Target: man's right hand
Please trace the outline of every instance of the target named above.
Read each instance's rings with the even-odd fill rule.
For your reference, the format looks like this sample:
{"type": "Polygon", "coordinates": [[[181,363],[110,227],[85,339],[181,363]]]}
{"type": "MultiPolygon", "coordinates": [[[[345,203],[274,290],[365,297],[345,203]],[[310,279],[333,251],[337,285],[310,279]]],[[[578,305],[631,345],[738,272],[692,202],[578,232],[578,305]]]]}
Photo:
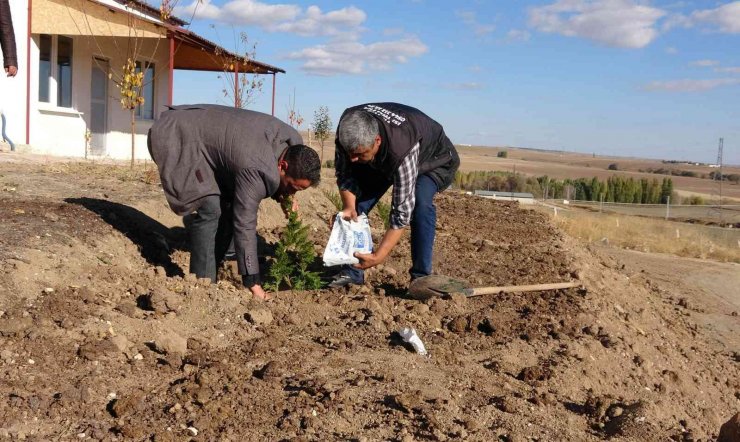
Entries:
{"type": "Polygon", "coordinates": [[[7,77],[12,77],[16,76],[17,72],[17,67],[15,66],[9,66],[5,68],[5,70],[7,77]]]}
{"type": "Polygon", "coordinates": [[[358,217],[358,215],[355,209],[353,208],[347,208],[342,211],[342,218],[347,221],[351,220],[353,221],[357,221],[358,217]]]}

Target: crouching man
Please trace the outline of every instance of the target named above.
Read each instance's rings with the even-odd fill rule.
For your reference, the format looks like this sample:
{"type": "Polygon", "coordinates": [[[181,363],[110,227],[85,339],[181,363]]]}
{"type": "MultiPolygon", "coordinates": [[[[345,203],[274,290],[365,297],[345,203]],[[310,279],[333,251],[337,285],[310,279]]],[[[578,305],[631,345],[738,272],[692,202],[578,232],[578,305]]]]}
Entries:
{"type": "Polygon", "coordinates": [[[410,271],[411,280],[431,274],[433,248],[436,225],[436,209],[433,202],[434,195],[450,185],[459,166],[459,157],[454,146],[445,134],[441,125],[417,109],[397,103],[371,103],[348,108],[341,116],[337,131],[335,155],[336,176],[343,207],[342,215],[346,219],[354,219],[361,213],[369,213],[389,187],[393,185],[390,227],[373,253],[355,255],[361,262],[354,267],[346,266],[329,286],[335,287],[364,283],[364,270],[382,263],[400,239],[406,226],[411,226],[411,245],[412,267],[410,271]]]}
{"type": "Polygon", "coordinates": [[[162,114],[149,131],[148,146],[151,155],[158,167],[163,189],[170,207],[177,214],[183,216],[191,253],[190,271],[200,278],[204,277],[216,281],[218,267],[233,240],[238,269],[244,284],[259,299],[269,298],[261,286],[256,233],[258,208],[262,199],[270,197],[282,203],[297,192],[318,184],[320,180],[320,162],[318,154],[311,148],[302,144],[302,138],[296,130],[272,116],[257,112],[216,105],[179,105],[162,114]]]}

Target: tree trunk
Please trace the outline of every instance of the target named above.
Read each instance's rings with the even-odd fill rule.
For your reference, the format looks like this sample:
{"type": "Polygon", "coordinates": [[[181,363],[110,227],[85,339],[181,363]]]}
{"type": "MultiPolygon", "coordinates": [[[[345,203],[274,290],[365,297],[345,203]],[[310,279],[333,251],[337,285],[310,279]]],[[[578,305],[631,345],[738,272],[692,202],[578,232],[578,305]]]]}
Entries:
{"type": "Polygon", "coordinates": [[[135,152],[135,109],[131,109],[130,111],[131,117],[131,165],[130,165],[132,169],[134,168],[135,152]]]}

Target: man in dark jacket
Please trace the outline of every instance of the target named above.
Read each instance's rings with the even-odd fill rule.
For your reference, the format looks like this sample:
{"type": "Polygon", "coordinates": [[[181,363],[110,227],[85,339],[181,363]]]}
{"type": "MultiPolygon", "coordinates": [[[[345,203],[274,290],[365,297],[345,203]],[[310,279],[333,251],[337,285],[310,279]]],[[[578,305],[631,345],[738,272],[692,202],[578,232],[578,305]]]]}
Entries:
{"type": "Polygon", "coordinates": [[[17,68],[18,64],[14,32],[11,16],[9,0],[0,0],[0,46],[2,50],[4,68],[8,77],[14,77],[17,73],[17,68]]]}
{"type": "Polygon", "coordinates": [[[179,215],[183,216],[190,243],[191,255],[190,272],[215,281],[218,265],[224,257],[233,236],[238,268],[244,284],[259,298],[268,298],[261,286],[256,234],[258,206],[262,199],[271,197],[282,203],[296,192],[318,184],[320,180],[320,161],[316,151],[302,144],[302,139],[296,130],[272,116],[257,112],[214,105],[187,105],[175,107],[163,113],[149,131],[148,144],[149,150],[159,169],[163,189],[171,208],[179,215]]]}
{"type": "Polygon", "coordinates": [[[412,279],[431,274],[433,246],[436,226],[436,209],[433,202],[434,195],[451,184],[459,164],[459,157],[454,146],[445,134],[441,125],[417,109],[397,103],[372,103],[346,109],[339,121],[336,140],[335,161],[337,182],[343,205],[342,217],[354,220],[358,214],[369,212],[392,184],[393,188],[390,225],[377,248],[370,254],[355,254],[361,263],[353,267],[345,266],[329,286],[337,287],[364,283],[364,270],[382,263],[400,239],[406,226],[411,226],[411,252],[413,264],[410,273],[412,279]]]}

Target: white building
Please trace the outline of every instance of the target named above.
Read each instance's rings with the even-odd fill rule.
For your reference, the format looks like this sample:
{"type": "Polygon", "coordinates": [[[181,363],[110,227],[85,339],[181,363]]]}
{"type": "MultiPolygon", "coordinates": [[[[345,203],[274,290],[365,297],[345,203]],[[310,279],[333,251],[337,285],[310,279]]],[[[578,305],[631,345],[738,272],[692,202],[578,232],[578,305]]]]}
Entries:
{"type": "Polygon", "coordinates": [[[59,156],[131,158],[131,111],[122,108],[119,88],[124,66],[130,57],[135,63],[137,72],[144,72],[144,84],[141,91],[145,103],[135,108],[135,159],[150,159],[146,145],[146,135],[153,122],[173,99],[173,73],[175,69],[223,72],[269,74],[273,75],[273,98],[276,74],[285,70],[262,63],[244,59],[187,30],[183,21],[173,17],[162,19],[160,10],[138,0],[10,0],[19,63],[18,75],[12,79],[0,74],[0,110],[7,119],[6,135],[22,150],[59,156]]]}
{"type": "Polygon", "coordinates": [[[498,200],[511,201],[517,201],[523,204],[534,204],[534,198],[533,194],[529,193],[507,192],[499,191],[495,191],[475,190],[474,195],[486,198],[498,200]]]}

